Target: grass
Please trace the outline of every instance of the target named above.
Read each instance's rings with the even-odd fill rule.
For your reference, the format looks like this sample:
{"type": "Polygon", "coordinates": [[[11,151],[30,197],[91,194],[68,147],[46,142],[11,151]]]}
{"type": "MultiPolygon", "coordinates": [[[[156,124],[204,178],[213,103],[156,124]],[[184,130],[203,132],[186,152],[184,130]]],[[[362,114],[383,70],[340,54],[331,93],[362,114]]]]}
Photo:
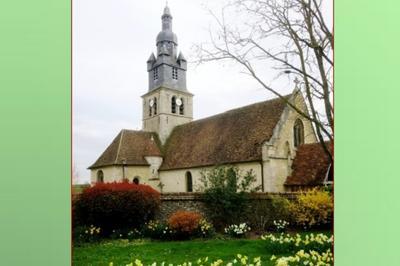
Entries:
{"type": "MultiPolygon", "coordinates": [[[[270,261],[271,256],[276,254],[269,250],[266,242],[260,239],[214,239],[206,240],[198,239],[189,241],[162,241],[140,240],[129,242],[126,240],[110,240],[97,243],[90,243],[79,246],[75,246],[73,250],[73,265],[85,265],[108,266],[111,261],[114,266],[125,265],[135,261],[135,259],[140,259],[146,265],[156,262],[164,262],[176,264],[190,261],[194,263],[197,259],[208,257],[210,261],[221,259],[225,262],[230,261],[238,254],[246,255],[250,258],[261,257],[263,266],[271,266],[275,265],[270,261]]],[[[331,235],[331,231],[320,231],[300,232],[301,235],[313,232],[314,234],[319,233],[323,233],[331,235]]],[[[279,254],[279,256],[284,256],[290,254],[279,254]]]]}
{"type": "Polygon", "coordinates": [[[73,265],[108,265],[113,262],[114,266],[127,264],[139,258],[145,265],[155,262],[182,263],[186,261],[190,261],[194,262],[198,259],[207,257],[211,260],[221,259],[225,261],[230,261],[238,254],[243,254],[253,258],[261,256],[264,265],[274,265],[269,263],[269,259],[273,255],[267,251],[262,240],[254,240],[245,239],[241,240],[202,240],[184,241],[162,242],[157,242],[145,240],[134,242],[128,242],[119,240],[105,242],[94,244],[87,244],[74,248],[73,257],[73,265]]]}

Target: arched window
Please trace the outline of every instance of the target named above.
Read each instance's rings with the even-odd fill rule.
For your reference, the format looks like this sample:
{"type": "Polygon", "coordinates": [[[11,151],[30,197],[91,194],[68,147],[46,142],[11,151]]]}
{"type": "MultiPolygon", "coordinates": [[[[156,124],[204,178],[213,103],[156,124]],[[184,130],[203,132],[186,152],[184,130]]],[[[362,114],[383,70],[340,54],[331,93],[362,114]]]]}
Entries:
{"type": "Polygon", "coordinates": [[[179,114],[182,115],[184,114],[184,103],[183,98],[180,98],[180,101],[181,105],[179,107],[179,114]]]}
{"type": "Polygon", "coordinates": [[[102,170],[99,170],[97,173],[97,182],[99,183],[103,183],[104,181],[104,175],[102,170]]]}
{"type": "Polygon", "coordinates": [[[153,112],[155,116],[157,113],[157,98],[154,97],[154,105],[153,103],[154,112],[153,112]]]}
{"type": "Polygon", "coordinates": [[[172,113],[176,113],[176,98],[174,95],[171,100],[171,111],[172,113]]]}
{"type": "Polygon", "coordinates": [[[294,139],[294,146],[297,147],[302,144],[304,143],[304,127],[302,121],[299,119],[298,118],[295,122],[293,129],[294,139]]]}
{"type": "Polygon", "coordinates": [[[139,176],[135,176],[132,181],[134,184],[138,185],[140,182],[140,177],[139,176]]]}
{"type": "Polygon", "coordinates": [[[187,192],[193,192],[193,184],[192,175],[190,171],[187,171],[186,174],[186,188],[187,192]]]}
{"type": "Polygon", "coordinates": [[[149,102],[149,115],[151,118],[152,114],[152,107],[149,102]]]}

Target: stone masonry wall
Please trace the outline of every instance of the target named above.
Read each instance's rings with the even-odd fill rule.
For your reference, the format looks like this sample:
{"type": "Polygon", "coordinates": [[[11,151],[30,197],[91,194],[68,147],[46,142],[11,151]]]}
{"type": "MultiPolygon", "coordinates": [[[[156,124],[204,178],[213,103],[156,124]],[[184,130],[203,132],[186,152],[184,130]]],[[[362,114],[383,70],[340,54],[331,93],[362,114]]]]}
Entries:
{"type": "Polygon", "coordinates": [[[207,209],[204,203],[202,202],[200,193],[162,193],[161,196],[161,203],[160,210],[157,215],[157,219],[163,220],[167,220],[170,215],[175,212],[179,210],[193,211],[201,213],[205,217],[207,217],[207,209]]]}
{"type": "MultiPolygon", "coordinates": [[[[195,211],[201,213],[204,217],[208,218],[209,211],[204,203],[201,198],[201,193],[163,193],[161,196],[161,204],[160,209],[156,216],[157,219],[162,220],[167,220],[170,215],[176,211],[181,210],[191,211],[195,211]]],[[[278,219],[281,217],[275,217],[275,213],[269,213],[268,215],[264,212],[268,212],[268,208],[260,208],[260,206],[268,206],[274,196],[280,196],[288,198],[289,200],[294,198],[296,195],[296,193],[256,193],[251,196],[250,200],[249,209],[250,217],[244,218],[254,226],[260,226],[260,224],[264,223],[266,219],[278,219]],[[269,218],[265,217],[268,216],[269,218]]]]}

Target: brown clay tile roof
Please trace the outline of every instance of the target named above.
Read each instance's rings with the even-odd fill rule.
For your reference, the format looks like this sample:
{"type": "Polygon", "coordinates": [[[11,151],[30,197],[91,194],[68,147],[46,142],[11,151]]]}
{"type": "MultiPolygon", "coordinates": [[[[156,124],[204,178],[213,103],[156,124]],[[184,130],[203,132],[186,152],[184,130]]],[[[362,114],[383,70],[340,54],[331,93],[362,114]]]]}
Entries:
{"type": "MultiPolygon", "coordinates": [[[[293,171],[291,175],[287,177],[285,185],[299,185],[303,186],[316,185],[322,184],[326,176],[330,164],[328,156],[324,151],[320,143],[314,143],[310,144],[304,144],[299,146],[294,160],[292,166],[293,171]]],[[[332,145],[329,143],[327,143],[328,147],[332,150],[332,145]]]]}
{"type": "MultiPolygon", "coordinates": [[[[286,105],[284,101],[278,98],[254,104],[222,113],[217,115],[178,126],[174,129],[165,146],[164,151],[164,161],[160,170],[177,169],[240,162],[257,161],[262,159],[261,148],[263,143],[271,138],[274,129],[279,120],[286,105]]],[[[287,95],[286,98],[289,99],[291,95],[287,95]]]]}
{"type": "Polygon", "coordinates": [[[148,165],[144,157],[145,156],[162,156],[158,144],[159,142],[157,134],[150,132],[139,131],[129,130],[122,130],[103,153],[97,160],[94,164],[89,167],[89,169],[112,165],[122,165],[124,158],[127,165],[148,165]]]}

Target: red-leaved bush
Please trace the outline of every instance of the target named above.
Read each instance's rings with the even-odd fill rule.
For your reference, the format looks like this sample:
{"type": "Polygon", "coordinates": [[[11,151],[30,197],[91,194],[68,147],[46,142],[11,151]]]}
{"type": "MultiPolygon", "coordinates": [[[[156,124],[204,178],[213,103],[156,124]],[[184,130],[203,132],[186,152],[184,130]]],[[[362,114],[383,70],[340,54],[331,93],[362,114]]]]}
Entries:
{"type": "Polygon", "coordinates": [[[160,205],[160,193],[149,186],[145,185],[138,185],[125,182],[119,183],[115,182],[113,183],[98,183],[84,190],[74,202],[73,211],[73,216],[74,226],[96,225],[102,228],[103,232],[108,233],[113,229],[130,228],[139,228],[151,219],[153,219],[155,213],[160,205]]]}
{"type": "Polygon", "coordinates": [[[169,217],[168,222],[169,227],[182,237],[190,236],[194,234],[198,231],[199,227],[199,223],[202,218],[201,214],[195,212],[180,210],[174,213],[169,217]]]}

